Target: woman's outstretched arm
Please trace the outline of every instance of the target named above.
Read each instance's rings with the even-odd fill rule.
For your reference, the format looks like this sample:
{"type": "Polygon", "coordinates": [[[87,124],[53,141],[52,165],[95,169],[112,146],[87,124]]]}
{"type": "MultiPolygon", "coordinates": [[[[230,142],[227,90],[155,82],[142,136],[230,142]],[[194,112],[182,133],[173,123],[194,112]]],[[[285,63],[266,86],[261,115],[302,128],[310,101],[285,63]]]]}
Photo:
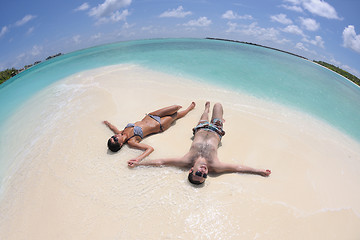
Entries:
{"type": "Polygon", "coordinates": [[[105,121],[102,122],[105,124],[108,128],[109,126],[110,131],[111,130],[116,134],[120,134],[122,131],[119,130],[113,125],[109,122],[105,120],[105,121]]]}

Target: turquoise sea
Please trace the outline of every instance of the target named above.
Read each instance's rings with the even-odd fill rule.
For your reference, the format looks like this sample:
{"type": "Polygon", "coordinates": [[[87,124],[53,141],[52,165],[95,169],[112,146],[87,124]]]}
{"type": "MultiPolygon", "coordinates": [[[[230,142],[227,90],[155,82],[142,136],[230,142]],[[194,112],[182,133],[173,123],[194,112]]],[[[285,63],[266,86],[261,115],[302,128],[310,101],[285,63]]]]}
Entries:
{"type": "MultiPolygon", "coordinates": [[[[3,124],[18,107],[39,91],[49,85],[68,76],[82,71],[105,66],[124,63],[137,64],[154,70],[210,83],[241,92],[269,101],[282,104],[294,109],[308,113],[328,123],[356,140],[360,142],[360,88],[351,82],[331,71],[306,60],[281,52],[256,46],[224,41],[201,39],[157,39],[155,40],[144,40],[114,43],[81,50],[63,55],[41,63],[23,72],[0,86],[0,130],[3,130],[3,124]]],[[[1,138],[1,147],[6,139],[1,138]]]]}

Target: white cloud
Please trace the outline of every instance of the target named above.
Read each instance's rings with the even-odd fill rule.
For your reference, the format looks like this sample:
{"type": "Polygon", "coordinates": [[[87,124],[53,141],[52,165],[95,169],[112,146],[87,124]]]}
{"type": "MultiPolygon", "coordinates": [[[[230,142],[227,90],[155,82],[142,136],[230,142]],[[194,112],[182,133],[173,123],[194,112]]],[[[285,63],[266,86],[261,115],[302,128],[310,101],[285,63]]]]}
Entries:
{"type": "Polygon", "coordinates": [[[350,25],[344,29],[343,34],[343,46],[347,48],[349,48],[359,53],[360,53],[360,34],[358,35],[356,35],[355,28],[353,25],[350,25]]]}
{"type": "Polygon", "coordinates": [[[91,36],[91,39],[94,40],[100,39],[102,37],[102,33],[98,33],[96,34],[91,36]]]}
{"type": "Polygon", "coordinates": [[[254,18],[250,15],[246,14],[247,15],[238,16],[238,19],[247,20],[251,20],[254,18]]]}
{"type": "Polygon", "coordinates": [[[299,18],[301,23],[304,28],[305,26],[305,29],[311,31],[315,31],[319,29],[320,28],[320,24],[313,19],[309,18],[303,18],[301,17],[299,18]]]}
{"type": "Polygon", "coordinates": [[[298,26],[294,25],[290,25],[285,28],[281,30],[288,33],[299,35],[301,36],[305,36],[305,34],[303,32],[298,26]]]}
{"type": "Polygon", "coordinates": [[[27,55],[26,53],[21,53],[21,54],[17,56],[15,61],[15,65],[18,65],[20,61],[21,62],[24,62],[23,58],[24,59],[25,59],[27,55]]]}
{"type": "Polygon", "coordinates": [[[322,48],[326,48],[324,46],[324,42],[321,36],[316,36],[314,40],[310,40],[305,37],[302,40],[305,42],[310,43],[316,46],[318,46],[322,48]]]}
{"type": "Polygon", "coordinates": [[[316,36],[315,38],[315,42],[313,43],[317,46],[321,46],[319,47],[324,48],[324,42],[321,37],[322,36],[316,36]]]}
{"type": "Polygon", "coordinates": [[[141,28],[142,31],[149,31],[153,29],[154,28],[151,24],[150,26],[146,26],[141,28]]]}
{"type": "Polygon", "coordinates": [[[73,41],[76,45],[77,44],[81,43],[80,36],[81,35],[76,35],[72,37],[72,43],[73,41]]]}
{"type": "Polygon", "coordinates": [[[43,49],[43,47],[35,45],[34,45],[31,51],[31,55],[36,56],[40,55],[43,49]]]}
{"type": "Polygon", "coordinates": [[[303,51],[307,52],[313,55],[317,55],[318,54],[314,51],[307,48],[308,47],[303,44],[304,43],[298,42],[295,46],[295,48],[300,50],[303,51]]]}
{"type": "Polygon", "coordinates": [[[111,13],[112,14],[108,17],[103,17],[99,19],[98,20],[96,23],[98,25],[110,22],[113,22],[126,21],[126,17],[130,15],[129,11],[126,9],[121,12],[121,13],[118,11],[111,13]]]}
{"type": "Polygon", "coordinates": [[[146,33],[146,36],[152,35],[156,35],[157,36],[167,30],[164,29],[164,28],[158,25],[154,26],[152,25],[148,25],[150,26],[143,26],[141,29],[141,30],[145,35],[146,33]]]}
{"type": "Polygon", "coordinates": [[[222,16],[222,18],[227,19],[236,19],[236,15],[234,14],[232,10],[229,10],[225,12],[222,16]]]}
{"type": "Polygon", "coordinates": [[[284,0],[284,2],[288,2],[293,4],[296,5],[300,4],[302,1],[303,0],[284,0]]]}
{"type": "Polygon", "coordinates": [[[283,4],[281,5],[280,6],[288,10],[294,11],[297,12],[303,12],[303,9],[299,6],[294,6],[296,5],[291,6],[283,4]]]}
{"type": "Polygon", "coordinates": [[[222,18],[231,20],[238,19],[247,20],[251,20],[254,18],[250,15],[243,15],[241,16],[236,13],[235,13],[231,10],[229,10],[225,12],[222,16],[222,18]]]}
{"type": "Polygon", "coordinates": [[[254,22],[248,25],[238,25],[237,23],[229,22],[227,23],[228,29],[225,31],[228,33],[237,33],[255,38],[261,41],[268,41],[281,44],[288,42],[290,41],[286,39],[280,39],[280,33],[277,29],[273,28],[263,28],[259,26],[258,26],[257,22],[254,22]]]}
{"type": "Polygon", "coordinates": [[[84,11],[90,8],[89,4],[86,2],[84,3],[75,9],[74,8],[75,13],[77,11],[84,11]]]}
{"type": "Polygon", "coordinates": [[[206,27],[208,26],[212,23],[211,20],[207,19],[207,17],[201,17],[196,20],[191,20],[187,23],[184,24],[184,26],[197,27],[206,27]]]}
{"type": "Polygon", "coordinates": [[[302,3],[303,7],[310,12],[316,15],[330,19],[340,19],[338,16],[336,11],[335,8],[326,2],[322,0],[303,0],[302,3]]]}
{"type": "Polygon", "coordinates": [[[295,47],[296,48],[303,51],[309,52],[309,48],[308,50],[303,43],[300,42],[296,44],[295,47]]]}
{"type": "Polygon", "coordinates": [[[184,12],[184,10],[182,6],[180,6],[176,9],[174,9],[163,12],[159,17],[167,17],[182,18],[187,17],[185,16],[190,15],[193,13],[190,11],[184,12]]]}
{"type": "Polygon", "coordinates": [[[25,24],[31,20],[35,18],[36,18],[36,16],[28,14],[29,15],[24,16],[23,19],[20,20],[15,23],[16,26],[21,26],[25,24]]]}
{"type": "Polygon", "coordinates": [[[284,24],[288,25],[291,24],[292,24],[292,20],[287,18],[286,14],[277,14],[279,15],[274,15],[270,17],[272,21],[278,22],[284,24]]]}
{"type": "Polygon", "coordinates": [[[311,13],[318,16],[324,17],[330,19],[336,19],[340,20],[342,18],[338,17],[336,10],[335,9],[335,8],[323,0],[284,0],[282,1],[287,2],[292,4],[294,4],[290,6],[288,5],[280,5],[283,7],[287,9],[296,11],[300,12],[302,11],[301,7],[302,7],[311,13]]]}
{"type": "Polygon", "coordinates": [[[105,2],[101,4],[100,4],[96,7],[92,8],[89,13],[89,15],[94,17],[98,19],[101,19],[111,17],[120,9],[128,6],[131,4],[132,0],[105,0],[105,2]]]}
{"type": "Polygon", "coordinates": [[[129,24],[126,22],[125,22],[122,27],[124,29],[129,29],[135,26],[137,24],[129,24]]]}
{"type": "Polygon", "coordinates": [[[29,35],[34,31],[34,27],[30,27],[27,32],[26,34],[29,35]]]}
{"type": "MultiPolygon", "coordinates": [[[[338,66],[342,65],[341,62],[337,61],[332,55],[331,58],[327,60],[327,61],[336,66],[338,66]]],[[[325,58],[327,57],[322,57],[325,58]]]]}
{"type": "Polygon", "coordinates": [[[280,35],[279,31],[274,28],[263,28],[258,26],[256,22],[254,22],[249,25],[245,26],[242,26],[241,29],[237,30],[237,32],[257,38],[263,41],[271,41],[277,43],[281,43],[288,42],[288,40],[284,39],[279,39],[279,35],[280,35]]]}
{"type": "Polygon", "coordinates": [[[237,31],[238,26],[237,23],[228,22],[227,24],[229,28],[225,31],[229,33],[233,32],[237,32],[238,30],[237,31]]]}
{"type": "Polygon", "coordinates": [[[5,34],[8,30],[8,27],[7,26],[3,26],[0,32],[0,38],[5,35],[5,34]]]}
{"type": "Polygon", "coordinates": [[[111,16],[110,19],[114,22],[123,21],[121,20],[126,20],[126,18],[129,14],[128,10],[126,9],[127,10],[123,10],[121,14],[119,11],[114,12],[111,16]]]}

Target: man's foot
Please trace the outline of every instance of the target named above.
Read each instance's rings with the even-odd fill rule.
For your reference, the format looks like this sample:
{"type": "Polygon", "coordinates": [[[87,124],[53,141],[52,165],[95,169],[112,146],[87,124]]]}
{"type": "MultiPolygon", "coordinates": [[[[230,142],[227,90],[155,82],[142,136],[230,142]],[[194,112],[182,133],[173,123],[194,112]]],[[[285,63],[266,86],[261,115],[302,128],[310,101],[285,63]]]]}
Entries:
{"type": "Polygon", "coordinates": [[[205,112],[206,110],[209,114],[210,107],[210,103],[208,100],[205,104],[205,112]]]}

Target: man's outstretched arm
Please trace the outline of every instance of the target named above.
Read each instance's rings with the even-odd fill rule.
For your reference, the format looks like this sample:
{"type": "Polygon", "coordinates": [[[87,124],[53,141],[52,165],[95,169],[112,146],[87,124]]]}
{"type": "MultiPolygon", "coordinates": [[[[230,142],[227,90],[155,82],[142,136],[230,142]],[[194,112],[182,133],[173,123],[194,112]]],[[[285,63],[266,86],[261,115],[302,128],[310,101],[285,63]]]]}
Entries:
{"type": "Polygon", "coordinates": [[[173,158],[157,159],[141,161],[137,161],[136,159],[129,160],[128,162],[128,166],[132,168],[136,167],[137,166],[158,166],[156,167],[163,166],[167,166],[186,167],[187,165],[187,161],[186,161],[183,156],[182,158],[173,158]]]}
{"type": "Polygon", "coordinates": [[[267,169],[258,169],[250,167],[243,165],[227,163],[222,163],[223,162],[220,163],[214,167],[214,172],[219,173],[229,173],[234,172],[239,173],[254,174],[262,176],[267,177],[271,174],[271,171],[267,169]]]}

